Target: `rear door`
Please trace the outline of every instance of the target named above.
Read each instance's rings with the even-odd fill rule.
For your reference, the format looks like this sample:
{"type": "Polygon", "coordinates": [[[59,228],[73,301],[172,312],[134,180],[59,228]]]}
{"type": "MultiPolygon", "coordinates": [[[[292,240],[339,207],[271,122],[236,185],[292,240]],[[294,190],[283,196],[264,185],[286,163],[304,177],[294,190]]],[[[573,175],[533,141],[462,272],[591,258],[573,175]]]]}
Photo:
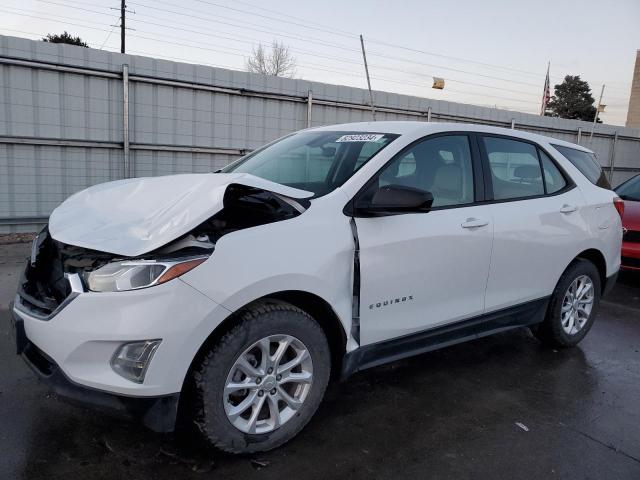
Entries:
{"type": "Polygon", "coordinates": [[[484,135],[478,138],[486,169],[490,174],[487,179],[488,195],[494,196],[490,206],[494,224],[494,238],[491,265],[486,294],[486,312],[493,311],[549,296],[552,292],[561,273],[576,254],[577,244],[585,233],[584,197],[549,155],[536,144],[516,138],[491,135],[484,135]]]}
{"type": "Polygon", "coordinates": [[[411,213],[371,218],[355,218],[360,248],[361,294],[360,329],[362,345],[379,342],[481,314],[484,310],[484,297],[487,277],[489,269],[493,227],[489,205],[478,205],[476,200],[483,195],[481,166],[475,145],[468,134],[460,133],[426,137],[403,150],[382,169],[360,195],[365,198],[383,186],[393,184],[417,188],[431,192],[434,197],[433,209],[426,213],[411,213]]]}

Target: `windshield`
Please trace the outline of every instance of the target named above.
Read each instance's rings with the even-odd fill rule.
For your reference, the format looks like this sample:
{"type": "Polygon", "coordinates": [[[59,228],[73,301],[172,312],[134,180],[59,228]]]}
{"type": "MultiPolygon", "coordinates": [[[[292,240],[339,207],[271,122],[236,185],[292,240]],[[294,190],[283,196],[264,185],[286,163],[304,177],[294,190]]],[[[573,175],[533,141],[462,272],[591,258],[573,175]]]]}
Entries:
{"type": "Polygon", "coordinates": [[[640,201],[640,175],[636,175],[638,176],[633,177],[620,185],[615,189],[615,191],[621,199],[625,200],[640,201]]]}
{"type": "Polygon", "coordinates": [[[313,192],[315,197],[325,195],[340,186],[377,153],[399,136],[394,134],[354,132],[343,131],[337,132],[298,132],[224,167],[221,172],[249,173],[268,180],[292,187],[313,192]]]}

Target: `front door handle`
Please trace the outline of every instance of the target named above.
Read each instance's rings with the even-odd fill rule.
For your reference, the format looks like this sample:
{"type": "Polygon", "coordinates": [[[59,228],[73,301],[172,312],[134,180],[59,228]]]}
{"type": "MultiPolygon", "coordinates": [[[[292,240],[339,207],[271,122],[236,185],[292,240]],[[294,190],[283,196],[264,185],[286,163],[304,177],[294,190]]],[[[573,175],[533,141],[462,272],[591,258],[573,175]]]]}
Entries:
{"type": "Polygon", "coordinates": [[[467,218],[466,221],[461,224],[462,229],[463,228],[475,228],[487,226],[489,222],[486,220],[479,219],[475,218],[467,218]]]}
{"type": "Polygon", "coordinates": [[[560,210],[561,213],[568,214],[576,211],[577,209],[577,207],[573,205],[565,204],[564,204],[560,210]]]}

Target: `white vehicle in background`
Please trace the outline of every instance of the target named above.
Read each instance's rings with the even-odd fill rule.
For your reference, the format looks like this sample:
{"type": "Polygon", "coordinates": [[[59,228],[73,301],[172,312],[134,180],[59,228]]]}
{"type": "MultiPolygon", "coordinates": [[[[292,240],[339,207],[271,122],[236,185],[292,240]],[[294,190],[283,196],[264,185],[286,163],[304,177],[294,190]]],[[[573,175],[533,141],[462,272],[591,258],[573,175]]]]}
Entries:
{"type": "Polygon", "coordinates": [[[329,381],[379,364],[513,328],[527,326],[543,341],[558,346],[575,346],[591,328],[601,295],[613,285],[619,268],[622,232],[618,198],[606,187],[592,153],[581,146],[524,132],[476,125],[411,122],[381,122],[338,125],[306,130],[284,137],[214,173],[123,180],[94,186],[72,196],[52,213],[48,227],[36,238],[13,308],[18,352],[59,394],[136,417],[155,431],[172,431],[179,410],[198,424],[208,442],[228,452],[266,451],[287,442],[305,426],[319,405],[329,381]]]}

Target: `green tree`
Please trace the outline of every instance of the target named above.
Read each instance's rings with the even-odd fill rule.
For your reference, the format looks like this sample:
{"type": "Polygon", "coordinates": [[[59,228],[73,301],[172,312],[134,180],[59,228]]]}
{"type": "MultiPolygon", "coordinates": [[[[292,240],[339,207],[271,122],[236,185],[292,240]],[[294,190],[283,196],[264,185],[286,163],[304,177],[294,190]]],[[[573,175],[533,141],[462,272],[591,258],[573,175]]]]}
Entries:
{"type": "Polygon", "coordinates": [[[67,32],[65,31],[61,34],[48,34],[45,38],[41,39],[45,42],[56,43],[63,43],[67,44],[81,46],[87,48],[90,46],[85,42],[78,36],[74,37],[67,32]]]}
{"type": "MultiPolygon", "coordinates": [[[[561,118],[582,120],[587,121],[593,121],[596,113],[595,101],[592,95],[588,82],[581,80],[579,76],[566,75],[562,84],[555,85],[554,90],[554,95],[549,102],[547,115],[561,118]]],[[[600,119],[597,120],[600,124],[600,119]]]]}

